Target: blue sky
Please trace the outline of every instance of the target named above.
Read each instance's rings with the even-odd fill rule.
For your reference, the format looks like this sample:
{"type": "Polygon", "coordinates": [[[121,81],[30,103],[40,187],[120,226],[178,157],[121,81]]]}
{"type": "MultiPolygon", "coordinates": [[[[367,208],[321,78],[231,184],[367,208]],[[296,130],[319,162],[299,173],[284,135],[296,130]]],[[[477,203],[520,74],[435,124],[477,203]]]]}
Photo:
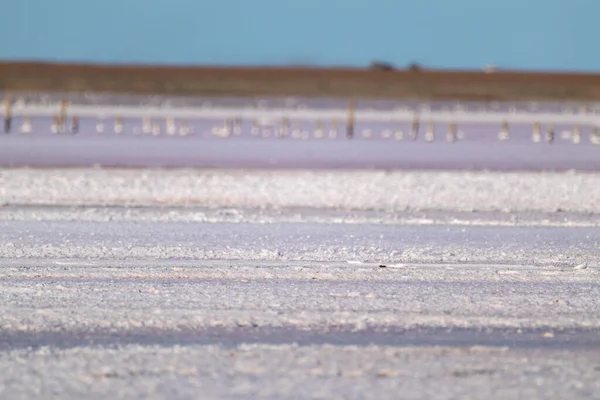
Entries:
{"type": "Polygon", "coordinates": [[[594,51],[600,36],[597,20],[600,13],[600,0],[301,0],[3,0],[0,30],[0,59],[131,63],[242,65],[291,64],[363,66],[376,58],[402,66],[414,61],[430,67],[451,68],[479,68],[489,62],[505,68],[600,71],[600,51],[594,51]]]}

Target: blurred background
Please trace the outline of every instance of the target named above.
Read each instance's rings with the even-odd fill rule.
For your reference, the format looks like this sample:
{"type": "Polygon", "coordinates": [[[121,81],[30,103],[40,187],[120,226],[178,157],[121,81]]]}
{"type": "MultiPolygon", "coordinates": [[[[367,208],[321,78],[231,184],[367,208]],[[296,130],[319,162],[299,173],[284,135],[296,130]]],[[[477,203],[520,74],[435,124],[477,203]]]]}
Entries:
{"type": "Polygon", "coordinates": [[[243,65],[304,65],[327,66],[335,65],[364,66],[375,60],[392,63],[399,67],[415,63],[431,68],[479,69],[489,63],[503,69],[554,70],[559,71],[596,71],[600,69],[600,53],[595,51],[597,38],[597,17],[600,13],[600,2],[592,0],[515,0],[493,1],[469,0],[326,0],[304,0],[300,1],[260,0],[251,1],[233,0],[206,1],[192,0],[105,0],[96,2],[76,0],[15,0],[2,2],[3,21],[0,25],[0,60],[37,60],[62,62],[243,65]]]}

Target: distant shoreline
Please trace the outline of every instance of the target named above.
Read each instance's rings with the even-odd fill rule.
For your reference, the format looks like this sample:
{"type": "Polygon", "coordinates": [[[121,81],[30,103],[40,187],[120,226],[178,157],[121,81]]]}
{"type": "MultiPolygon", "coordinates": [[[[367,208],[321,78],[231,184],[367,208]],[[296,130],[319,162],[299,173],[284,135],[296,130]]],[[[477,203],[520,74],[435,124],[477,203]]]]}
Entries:
{"type": "Polygon", "coordinates": [[[521,71],[461,71],[416,69],[402,70],[377,67],[371,68],[250,67],[192,67],[125,65],[59,64],[37,62],[0,62],[0,91],[110,92],[115,93],[158,94],[178,96],[220,96],[224,97],[281,96],[302,96],[309,97],[443,100],[490,101],[600,101],[600,74],[521,71]]]}

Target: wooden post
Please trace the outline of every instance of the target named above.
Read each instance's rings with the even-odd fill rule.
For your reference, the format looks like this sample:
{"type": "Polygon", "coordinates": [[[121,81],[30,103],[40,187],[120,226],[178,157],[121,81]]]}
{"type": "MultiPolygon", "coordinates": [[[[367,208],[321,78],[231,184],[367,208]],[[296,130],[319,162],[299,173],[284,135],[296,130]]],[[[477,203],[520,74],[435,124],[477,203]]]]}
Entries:
{"type": "Polygon", "coordinates": [[[7,93],[5,100],[5,108],[4,129],[4,133],[6,134],[10,133],[12,122],[12,97],[10,93],[7,93]]]}
{"type": "Polygon", "coordinates": [[[348,111],[347,130],[346,134],[347,138],[352,139],[354,135],[355,123],[355,108],[356,104],[354,98],[349,101],[348,111]]]}
{"type": "Polygon", "coordinates": [[[417,139],[420,127],[420,119],[418,114],[416,114],[413,119],[412,125],[411,128],[410,136],[413,141],[417,139]]]}

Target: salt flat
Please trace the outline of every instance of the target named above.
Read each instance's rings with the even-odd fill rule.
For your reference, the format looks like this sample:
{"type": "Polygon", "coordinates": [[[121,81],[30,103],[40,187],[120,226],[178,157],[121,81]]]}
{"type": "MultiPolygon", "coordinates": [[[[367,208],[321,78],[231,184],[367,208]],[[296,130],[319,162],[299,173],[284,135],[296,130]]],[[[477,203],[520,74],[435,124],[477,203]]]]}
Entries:
{"type": "Polygon", "coordinates": [[[401,392],[403,398],[600,398],[600,245],[599,221],[600,175],[577,173],[505,173],[338,171],[269,171],[1,170],[0,179],[0,277],[0,398],[198,398],[397,398],[401,392]]]}

